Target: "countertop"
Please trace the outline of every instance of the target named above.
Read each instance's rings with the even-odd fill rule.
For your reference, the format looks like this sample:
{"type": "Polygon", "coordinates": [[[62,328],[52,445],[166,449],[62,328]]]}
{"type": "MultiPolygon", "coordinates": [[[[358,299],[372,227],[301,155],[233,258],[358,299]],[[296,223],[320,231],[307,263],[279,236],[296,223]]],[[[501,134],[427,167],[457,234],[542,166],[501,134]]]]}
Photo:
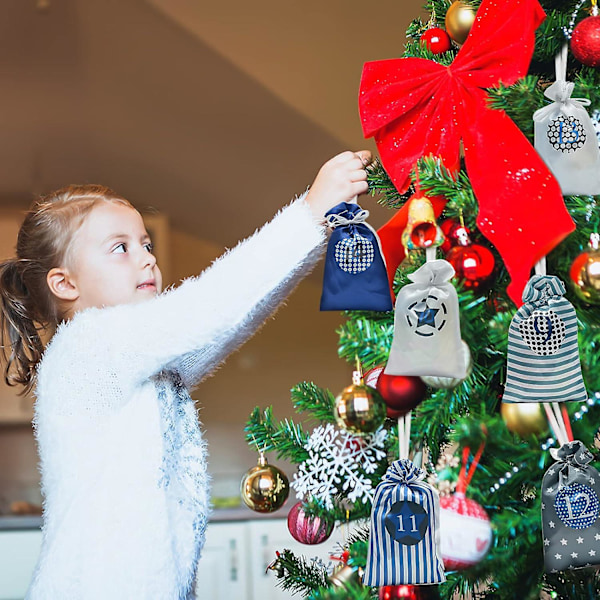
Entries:
{"type": "MultiPolygon", "coordinates": [[[[258,513],[253,511],[245,506],[230,508],[224,508],[214,509],[209,521],[212,522],[225,522],[242,521],[266,519],[286,519],[289,511],[295,503],[288,500],[285,505],[278,511],[271,513],[258,513]]],[[[42,526],[42,516],[14,515],[0,515],[0,531],[38,529],[42,526]]]]}

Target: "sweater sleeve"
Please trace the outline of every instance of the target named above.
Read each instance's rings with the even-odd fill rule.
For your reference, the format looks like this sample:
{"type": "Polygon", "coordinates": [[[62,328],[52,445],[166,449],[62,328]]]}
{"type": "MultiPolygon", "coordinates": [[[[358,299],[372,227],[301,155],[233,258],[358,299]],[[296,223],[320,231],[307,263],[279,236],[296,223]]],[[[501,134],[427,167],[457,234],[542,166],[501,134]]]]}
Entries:
{"type": "Polygon", "coordinates": [[[87,309],[79,315],[83,337],[94,340],[94,354],[99,362],[106,363],[113,379],[117,379],[123,392],[131,385],[135,386],[167,367],[179,370],[187,386],[193,386],[253,334],[320,257],[326,236],[325,227],[316,222],[308,205],[302,197],[280,211],[273,220],[218,259],[199,276],[185,279],[179,287],[169,289],[149,300],[139,303],[87,309]]]}

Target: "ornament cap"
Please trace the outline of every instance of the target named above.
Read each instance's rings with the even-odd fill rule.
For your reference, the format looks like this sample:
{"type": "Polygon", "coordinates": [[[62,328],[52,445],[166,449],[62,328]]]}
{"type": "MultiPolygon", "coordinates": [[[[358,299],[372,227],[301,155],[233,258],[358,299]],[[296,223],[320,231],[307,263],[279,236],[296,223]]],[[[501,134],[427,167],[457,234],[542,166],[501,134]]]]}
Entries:
{"type": "Polygon", "coordinates": [[[258,460],[258,465],[262,467],[268,465],[268,462],[264,453],[265,452],[260,452],[258,460]]]}

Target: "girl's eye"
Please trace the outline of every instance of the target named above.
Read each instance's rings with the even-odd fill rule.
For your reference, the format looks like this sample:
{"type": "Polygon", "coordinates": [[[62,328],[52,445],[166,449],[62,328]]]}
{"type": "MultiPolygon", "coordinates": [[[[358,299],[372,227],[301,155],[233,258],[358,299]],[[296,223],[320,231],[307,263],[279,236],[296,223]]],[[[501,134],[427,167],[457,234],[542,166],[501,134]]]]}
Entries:
{"type": "MultiPolygon", "coordinates": [[[[122,247],[124,250],[125,251],[126,251],[126,247],[125,243],[119,243],[114,249],[115,252],[117,249],[122,247]]],[[[120,253],[122,252],[117,252],[120,253]]]]}
{"type": "Polygon", "coordinates": [[[149,242],[145,244],[145,247],[147,247],[149,252],[152,253],[153,253],[154,248],[154,244],[150,242],[149,242]]]}

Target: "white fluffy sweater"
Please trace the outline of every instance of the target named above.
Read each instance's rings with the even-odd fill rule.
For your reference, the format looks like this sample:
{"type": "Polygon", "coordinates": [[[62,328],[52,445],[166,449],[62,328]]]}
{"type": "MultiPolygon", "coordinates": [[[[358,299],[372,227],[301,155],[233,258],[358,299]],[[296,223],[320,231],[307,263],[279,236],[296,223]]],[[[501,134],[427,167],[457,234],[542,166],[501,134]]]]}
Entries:
{"type": "Polygon", "coordinates": [[[26,600],[183,600],[190,597],[207,524],[209,501],[206,449],[196,411],[188,391],[222,362],[228,354],[249,338],[317,261],[322,252],[326,229],[315,221],[306,202],[301,198],[282,210],[271,222],[219,259],[199,277],[185,279],[182,284],[142,303],[85,309],[59,325],[38,367],[34,424],[39,453],[44,501],[43,546],[26,600]]]}

